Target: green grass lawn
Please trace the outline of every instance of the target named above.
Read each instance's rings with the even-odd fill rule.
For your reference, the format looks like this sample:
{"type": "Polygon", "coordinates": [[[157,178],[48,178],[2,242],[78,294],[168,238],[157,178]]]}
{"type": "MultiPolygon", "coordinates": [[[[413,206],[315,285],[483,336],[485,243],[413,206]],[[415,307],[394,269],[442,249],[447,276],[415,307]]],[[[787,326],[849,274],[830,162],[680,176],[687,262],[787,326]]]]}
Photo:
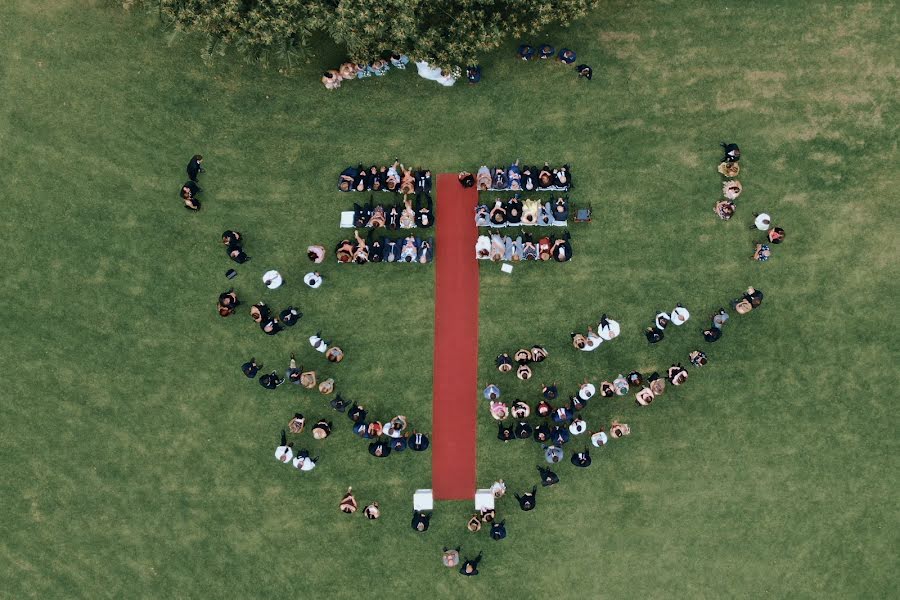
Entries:
{"type": "MultiPolygon", "coordinates": [[[[198,61],[199,40],[167,35],[153,20],[95,3],[15,1],[0,4],[0,204],[0,239],[4,248],[0,407],[0,594],[4,597],[354,597],[421,593],[426,597],[890,597],[898,592],[896,361],[897,225],[897,8],[895,3],[608,3],[595,15],[546,39],[573,48],[596,69],[593,82],[579,81],[569,68],[513,61],[514,44],[483,59],[483,84],[444,89],[409,70],[324,91],[316,73],[341,61],[340,51],[329,47],[291,78],[225,58],[209,67],[198,61]],[[592,202],[595,222],[572,227],[575,260],[566,264],[522,264],[508,277],[491,264],[481,266],[480,384],[494,379],[509,396],[536,401],[540,382],[557,381],[565,395],[585,376],[597,381],[624,372],[661,370],[700,344],[705,316],[752,284],[767,293],[762,309],[730,321],[706,368],[644,410],[629,397],[592,403],[583,414],[590,425],[627,420],[634,434],[598,453],[590,470],[560,466],[561,485],[539,493],[537,510],[523,514],[510,496],[498,505],[510,536],[500,543],[464,530],[469,503],[440,503],[427,534],[409,531],[411,492],[430,483],[430,454],[405,453],[377,462],[317,393],[282,388],[272,394],[244,378],[237,367],[251,356],[283,371],[290,353],[338,381],[338,390],[384,418],[403,412],[418,429],[430,431],[434,266],[321,267],[327,283],[315,292],[300,285],[307,244],[339,241],[338,216],[356,197],[334,192],[334,178],[347,163],[388,161],[396,155],[440,172],[517,159],[572,164],[575,202],[592,202]],[[220,320],[214,306],[230,264],[217,240],[226,227],[243,231],[251,257],[234,283],[243,300],[298,305],[305,315],[300,325],[271,339],[244,316],[220,320]],[[279,432],[296,410],[311,419],[334,414],[336,434],[315,444],[307,431],[295,441],[322,455],[320,468],[302,476],[271,458],[279,432]],[[716,168],[721,140],[741,143],[743,192],[733,221],[721,222],[711,212],[721,188],[716,168]],[[492,369],[495,354],[540,342],[551,352],[527,386],[492,369]],[[765,209],[787,230],[787,240],[766,264],[752,263],[752,212],[765,209]],[[578,353],[568,345],[568,332],[594,323],[602,311],[621,321],[624,335],[593,353],[578,353]],[[640,332],[656,311],[681,301],[693,311],[693,321],[650,348],[640,332]],[[204,210],[189,215],[176,196],[188,157],[206,154],[204,210]],[[485,552],[481,577],[466,579],[440,566],[440,546],[461,543],[465,553],[485,552]],[[335,506],[347,485],[383,506],[381,521],[340,514],[335,506]],[[324,366],[305,340],[320,328],[348,352],[344,364],[324,366]],[[274,266],[290,284],[277,291],[264,290],[258,276],[274,266]]],[[[486,409],[479,414],[478,481],[506,478],[511,492],[532,487],[541,457],[536,443],[499,443],[486,409]]]]}

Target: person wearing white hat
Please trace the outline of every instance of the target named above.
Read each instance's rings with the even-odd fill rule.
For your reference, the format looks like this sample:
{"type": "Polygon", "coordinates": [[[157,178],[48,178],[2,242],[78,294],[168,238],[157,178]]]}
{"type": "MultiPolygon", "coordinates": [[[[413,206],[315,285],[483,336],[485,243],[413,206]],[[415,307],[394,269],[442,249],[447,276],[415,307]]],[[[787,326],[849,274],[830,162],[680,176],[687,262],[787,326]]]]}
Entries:
{"type": "Polygon", "coordinates": [[[690,318],[690,314],[688,310],[680,304],[677,304],[675,308],[671,313],[671,321],[674,325],[679,326],[683,324],[690,318]]]}
{"type": "Polygon", "coordinates": [[[282,285],[283,281],[282,277],[277,270],[269,270],[264,274],[262,278],[265,285],[270,289],[277,289],[282,285]]]}
{"type": "Polygon", "coordinates": [[[620,331],[620,327],[619,323],[608,318],[606,314],[603,314],[600,319],[598,326],[600,338],[607,341],[611,340],[619,335],[620,331]]]}
{"type": "Polygon", "coordinates": [[[305,284],[311,288],[315,289],[321,286],[323,279],[319,273],[320,272],[310,272],[305,275],[303,279],[305,284]]]}

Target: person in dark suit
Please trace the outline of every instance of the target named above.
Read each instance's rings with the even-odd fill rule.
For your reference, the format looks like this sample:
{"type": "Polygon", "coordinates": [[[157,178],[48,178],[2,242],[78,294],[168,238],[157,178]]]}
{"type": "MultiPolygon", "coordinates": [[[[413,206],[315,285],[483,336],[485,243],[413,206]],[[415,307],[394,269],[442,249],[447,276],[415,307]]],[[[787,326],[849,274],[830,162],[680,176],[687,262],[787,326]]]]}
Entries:
{"type": "Polygon", "coordinates": [[[583,452],[576,453],[571,456],[571,461],[574,466],[583,468],[587,467],[591,465],[592,460],[589,453],[589,451],[586,447],[583,452]]]}
{"type": "Polygon", "coordinates": [[[365,421],[367,414],[366,410],[362,406],[358,405],[354,405],[348,412],[347,415],[349,419],[356,423],[361,423],[365,421]]]}
{"type": "Polygon", "coordinates": [[[272,390],[276,389],[276,387],[284,383],[284,379],[279,379],[278,375],[276,371],[272,371],[271,373],[261,376],[258,381],[264,388],[272,390]]]}
{"type": "Polygon", "coordinates": [[[206,171],[202,167],[202,162],[203,158],[202,155],[197,154],[192,157],[189,162],[186,169],[189,179],[193,182],[197,182],[197,178],[199,174],[206,171]]]}
{"type": "Polygon", "coordinates": [[[419,433],[414,430],[409,438],[408,445],[409,448],[414,451],[424,451],[429,447],[430,443],[429,438],[425,434],[419,433]]]}
{"type": "Polygon", "coordinates": [[[497,438],[503,442],[507,442],[515,438],[514,437],[513,427],[505,425],[503,422],[498,422],[498,431],[497,438]]]}
{"type": "Polygon", "coordinates": [[[531,492],[520,495],[516,492],[515,497],[519,503],[522,510],[527,511],[533,510],[536,506],[536,493],[537,489],[534,485],[531,492]]]}
{"type": "Polygon", "coordinates": [[[505,520],[498,522],[494,522],[491,527],[489,534],[491,538],[497,541],[504,539],[507,535],[505,527],[505,520]]]}
{"type": "Polygon", "coordinates": [[[547,487],[555,484],[559,482],[559,478],[558,475],[548,468],[537,466],[541,479],[542,486],[547,487]]]}
{"type": "Polygon", "coordinates": [[[379,439],[369,444],[368,450],[371,455],[380,458],[384,458],[389,456],[391,452],[391,448],[389,444],[379,439]]]}
{"type": "Polygon", "coordinates": [[[588,65],[582,64],[575,67],[579,77],[587,78],[585,79],[589,80],[593,79],[592,78],[592,68],[588,65]]]}
{"type": "Polygon", "coordinates": [[[475,559],[466,559],[458,571],[465,576],[475,576],[479,573],[477,568],[484,554],[480,551],[475,559]]]}
{"type": "Polygon", "coordinates": [[[249,378],[255,378],[258,372],[263,366],[256,363],[255,358],[251,358],[249,362],[243,364],[241,369],[245,376],[249,378]]]}

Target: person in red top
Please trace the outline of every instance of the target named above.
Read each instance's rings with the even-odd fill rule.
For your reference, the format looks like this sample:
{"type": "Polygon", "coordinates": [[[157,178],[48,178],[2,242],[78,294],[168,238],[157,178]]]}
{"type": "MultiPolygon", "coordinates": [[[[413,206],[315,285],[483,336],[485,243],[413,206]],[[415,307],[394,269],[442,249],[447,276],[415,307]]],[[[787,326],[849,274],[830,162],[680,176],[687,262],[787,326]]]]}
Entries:
{"type": "Polygon", "coordinates": [[[545,261],[550,260],[551,256],[551,245],[550,238],[545,236],[540,239],[538,243],[539,259],[545,261]]]}

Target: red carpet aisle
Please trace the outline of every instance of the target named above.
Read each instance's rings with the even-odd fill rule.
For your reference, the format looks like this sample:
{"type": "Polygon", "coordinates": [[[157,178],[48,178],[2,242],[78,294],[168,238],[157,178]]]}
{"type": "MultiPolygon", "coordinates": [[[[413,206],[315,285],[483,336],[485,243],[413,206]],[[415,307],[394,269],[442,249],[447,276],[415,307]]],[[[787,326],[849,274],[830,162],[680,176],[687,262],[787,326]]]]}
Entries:
{"type": "Polygon", "coordinates": [[[436,272],[432,460],[433,493],[435,499],[449,500],[472,499],[476,488],[476,438],[479,275],[474,253],[477,231],[474,222],[474,208],[479,197],[475,188],[462,188],[455,173],[437,175],[437,190],[435,258],[436,272]]]}

